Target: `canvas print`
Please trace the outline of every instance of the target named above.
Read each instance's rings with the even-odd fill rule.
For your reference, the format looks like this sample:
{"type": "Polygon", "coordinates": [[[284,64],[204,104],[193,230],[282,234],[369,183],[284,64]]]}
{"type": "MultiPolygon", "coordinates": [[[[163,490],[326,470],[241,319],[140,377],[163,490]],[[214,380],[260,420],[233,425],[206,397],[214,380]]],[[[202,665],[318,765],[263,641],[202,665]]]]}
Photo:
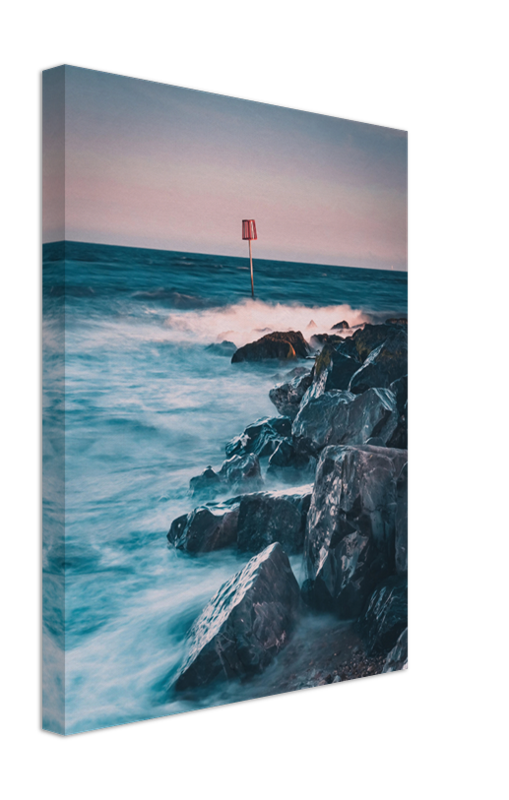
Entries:
{"type": "Polygon", "coordinates": [[[343,682],[407,669],[407,418],[407,135],[404,131],[63,65],[43,73],[43,728],[69,734],[314,687],[341,693],[343,682]]]}

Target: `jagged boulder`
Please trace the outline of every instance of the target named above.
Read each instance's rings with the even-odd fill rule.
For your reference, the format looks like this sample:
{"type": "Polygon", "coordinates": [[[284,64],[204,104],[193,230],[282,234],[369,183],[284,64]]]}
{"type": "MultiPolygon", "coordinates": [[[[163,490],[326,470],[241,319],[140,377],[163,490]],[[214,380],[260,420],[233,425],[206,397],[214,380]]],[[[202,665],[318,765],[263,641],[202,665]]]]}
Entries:
{"type": "Polygon", "coordinates": [[[397,480],[396,493],[395,536],[395,566],[398,574],[403,575],[407,573],[408,567],[408,462],[403,467],[397,480]]]}
{"type": "Polygon", "coordinates": [[[279,413],[292,419],[297,415],[302,398],[312,383],[312,376],[310,371],[304,375],[298,375],[288,382],[282,383],[270,390],[269,397],[272,402],[276,407],[279,413]]]}
{"type": "Polygon", "coordinates": [[[238,507],[231,510],[213,513],[208,507],[199,507],[189,514],[178,518],[172,523],[167,539],[178,549],[195,554],[213,551],[234,545],[237,538],[237,524],[239,512],[238,507]]]}
{"type": "Polygon", "coordinates": [[[227,458],[237,454],[244,455],[250,453],[255,453],[259,458],[270,456],[284,438],[290,436],[291,432],[292,421],[290,417],[276,417],[272,418],[266,417],[248,426],[241,435],[237,436],[227,444],[225,449],[227,458]]]}
{"type": "Polygon", "coordinates": [[[355,395],[351,392],[334,390],[303,402],[292,427],[293,439],[306,441],[318,454],[326,445],[353,444],[363,444],[375,436],[385,444],[396,429],[398,418],[395,397],[389,389],[370,389],[361,395],[355,395]]]}
{"type": "Polygon", "coordinates": [[[216,680],[247,676],[262,672],[286,644],[296,623],[300,609],[300,591],[287,556],[279,543],[274,543],[249,561],[247,565],[222,586],[195,622],[189,634],[188,653],[175,683],[175,688],[180,691],[206,685],[216,680]]]}
{"type": "Polygon", "coordinates": [[[344,341],[343,347],[343,351],[348,354],[359,359],[363,363],[370,353],[386,340],[395,331],[394,326],[386,324],[378,325],[365,324],[363,328],[359,329],[349,338],[344,341]]]}
{"type": "Polygon", "coordinates": [[[293,483],[297,480],[308,479],[314,478],[317,460],[314,448],[308,446],[307,441],[299,442],[295,442],[289,439],[281,441],[277,448],[269,459],[267,473],[273,475],[287,483],[293,483]]]}
{"type": "Polygon", "coordinates": [[[306,582],[302,592],[309,605],[333,610],[342,618],[353,618],[359,616],[367,599],[377,583],[395,571],[395,534],[398,503],[397,492],[397,478],[407,458],[405,451],[371,446],[327,447],[322,453],[317,467],[315,483],[308,513],[304,547],[306,582]]]}
{"type": "Polygon", "coordinates": [[[385,673],[396,671],[408,668],[408,629],[406,628],[400,635],[395,645],[389,653],[386,659],[382,672],[385,673]]]}
{"type": "Polygon", "coordinates": [[[225,483],[219,475],[213,470],[210,465],[199,475],[190,479],[190,492],[193,497],[213,497],[226,490],[225,483]]]}
{"type": "Polygon", "coordinates": [[[348,390],[356,394],[360,394],[370,388],[388,388],[392,382],[406,375],[408,371],[408,341],[406,331],[399,329],[393,329],[393,333],[380,345],[370,352],[362,365],[351,378],[348,390]]]}
{"type": "Polygon", "coordinates": [[[232,488],[254,491],[260,488],[263,484],[258,456],[253,453],[249,453],[245,455],[234,455],[224,462],[219,473],[220,477],[232,488]]]}
{"type": "Polygon", "coordinates": [[[340,329],[349,329],[349,325],[347,321],[343,320],[343,321],[337,323],[332,326],[331,330],[340,329]]]}
{"type": "Polygon", "coordinates": [[[286,553],[296,553],[302,551],[307,513],[311,496],[311,487],[307,487],[306,493],[302,495],[297,494],[286,496],[279,493],[261,493],[242,496],[239,509],[237,533],[237,543],[239,551],[259,552],[271,543],[279,541],[286,553]]]}
{"type": "Polygon", "coordinates": [[[400,636],[408,624],[407,579],[402,576],[391,576],[378,585],[371,596],[362,620],[362,629],[367,645],[368,654],[381,653],[388,654],[397,643],[400,636]]]}
{"type": "Polygon", "coordinates": [[[308,399],[319,396],[325,392],[335,389],[342,390],[347,390],[352,377],[359,369],[361,365],[359,360],[343,352],[342,346],[326,343],[315,361],[315,366],[313,372],[313,383],[303,399],[303,404],[308,399]]]}
{"type": "Polygon", "coordinates": [[[275,359],[284,360],[300,358],[306,358],[309,354],[309,348],[301,332],[288,331],[290,332],[275,332],[267,334],[260,339],[239,348],[232,356],[232,363],[236,363],[244,361],[259,361],[269,359],[275,359]]]}

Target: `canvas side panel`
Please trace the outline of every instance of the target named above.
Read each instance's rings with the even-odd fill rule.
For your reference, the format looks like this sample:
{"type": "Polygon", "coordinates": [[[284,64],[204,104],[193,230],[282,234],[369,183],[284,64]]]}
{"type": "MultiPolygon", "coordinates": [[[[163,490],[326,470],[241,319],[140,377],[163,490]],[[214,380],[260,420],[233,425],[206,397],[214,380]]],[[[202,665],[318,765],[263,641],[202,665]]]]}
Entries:
{"type": "Polygon", "coordinates": [[[65,68],[59,67],[43,72],[43,141],[42,152],[43,174],[43,308],[42,365],[43,385],[42,466],[43,470],[42,493],[43,502],[42,517],[43,542],[42,563],[43,572],[42,587],[43,628],[42,633],[42,724],[44,729],[58,733],[65,733],[65,576],[64,572],[65,552],[65,352],[65,99],[65,68]]]}

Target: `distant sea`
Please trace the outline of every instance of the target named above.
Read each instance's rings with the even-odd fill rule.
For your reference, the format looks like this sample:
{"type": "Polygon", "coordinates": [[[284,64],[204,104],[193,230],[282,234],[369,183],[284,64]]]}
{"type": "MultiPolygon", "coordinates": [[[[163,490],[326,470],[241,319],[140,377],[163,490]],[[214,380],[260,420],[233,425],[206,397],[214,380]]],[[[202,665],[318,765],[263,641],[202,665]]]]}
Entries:
{"type": "MultiPolygon", "coordinates": [[[[167,547],[166,534],[173,519],[195,506],[188,493],[189,479],[208,466],[221,467],[225,444],[257,418],[277,415],[267,393],[291,369],[276,362],[231,364],[229,358],[206,347],[226,339],[238,346],[275,330],[300,330],[307,338],[345,319],[351,326],[407,314],[407,273],[254,259],[256,300],[250,298],[249,261],[243,258],[66,242],[43,245],[45,432],[61,424],[61,399],[50,364],[63,345],[62,312],[65,308],[65,526],[66,596],[65,618],[66,682],[66,732],[76,732],[249,698],[249,685],[239,685],[196,701],[185,700],[166,690],[183,657],[186,631],[215,591],[249,559],[225,550],[192,558],[167,547]]],[[[51,541],[45,543],[44,568],[49,575],[59,571],[51,541]]],[[[63,455],[59,447],[45,447],[45,467],[49,473],[63,455]]],[[[45,635],[61,646],[54,614],[47,614],[45,635]]],[[[58,688],[47,684],[45,716],[49,722],[58,688]]],[[[299,556],[291,560],[299,581],[303,577],[299,556]]],[[[46,497],[45,514],[51,515],[51,499],[46,497]]],[[[46,607],[51,609],[53,599],[45,596],[46,607]]]]}

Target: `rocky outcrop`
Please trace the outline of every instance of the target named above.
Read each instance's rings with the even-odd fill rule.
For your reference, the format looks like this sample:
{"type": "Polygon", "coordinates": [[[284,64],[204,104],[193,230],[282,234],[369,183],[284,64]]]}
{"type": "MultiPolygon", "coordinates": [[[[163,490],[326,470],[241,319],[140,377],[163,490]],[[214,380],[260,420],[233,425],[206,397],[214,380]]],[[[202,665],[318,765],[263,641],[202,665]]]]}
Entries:
{"type": "Polygon", "coordinates": [[[408,629],[406,628],[400,635],[395,645],[389,653],[387,657],[382,671],[385,673],[396,671],[408,668],[408,629]]]}
{"type": "Polygon", "coordinates": [[[246,495],[241,498],[238,516],[237,539],[237,546],[240,551],[259,552],[271,543],[278,541],[287,553],[296,553],[302,551],[307,513],[311,497],[311,487],[307,486],[303,491],[287,495],[279,493],[262,493],[246,495]]]}
{"type": "Polygon", "coordinates": [[[397,501],[397,479],[407,459],[406,451],[370,446],[327,447],[322,453],[318,465],[307,521],[304,549],[306,580],[303,590],[304,599],[312,606],[333,610],[343,619],[358,617],[375,586],[383,577],[391,575],[395,569],[395,541],[397,501]]]}
{"type": "Polygon", "coordinates": [[[232,510],[212,512],[209,507],[199,507],[189,514],[178,518],[172,523],[167,538],[176,548],[193,554],[208,552],[231,546],[235,544],[237,537],[237,524],[239,512],[238,506],[232,510]]]}
{"type": "Polygon", "coordinates": [[[254,453],[260,458],[270,456],[284,438],[289,436],[291,432],[292,420],[288,417],[278,417],[270,418],[266,417],[248,426],[241,435],[237,436],[227,444],[225,449],[227,457],[235,455],[244,455],[250,453],[254,453]]]}
{"type": "Polygon", "coordinates": [[[232,356],[232,363],[236,363],[244,361],[259,361],[269,359],[275,359],[284,360],[300,358],[306,358],[309,353],[309,348],[301,332],[288,331],[290,332],[276,332],[267,334],[260,339],[239,348],[232,356]]]}
{"type": "Polygon", "coordinates": [[[279,413],[292,419],[297,415],[302,398],[312,383],[312,378],[311,371],[304,375],[298,375],[288,382],[283,383],[270,390],[269,397],[272,402],[276,407],[279,413]]]}
{"type": "Polygon", "coordinates": [[[380,345],[370,352],[362,365],[351,378],[348,390],[356,394],[360,394],[370,388],[388,388],[392,382],[406,375],[408,371],[408,341],[406,331],[394,329],[392,334],[380,345]]]}
{"type": "Polygon", "coordinates": [[[215,680],[247,676],[262,672],[286,644],[298,618],[300,607],[300,591],[287,556],[279,543],[274,543],[249,561],[244,568],[223,585],[205,608],[192,627],[189,636],[187,656],[175,683],[175,688],[180,691],[206,685],[215,680]]]}
{"type": "Polygon", "coordinates": [[[362,621],[362,628],[369,654],[376,653],[383,653],[388,654],[396,645],[400,636],[408,624],[407,617],[407,582],[405,577],[399,576],[391,576],[379,584],[371,596],[362,621]]]}
{"type": "Polygon", "coordinates": [[[360,396],[346,391],[329,391],[318,397],[303,401],[302,405],[292,427],[294,439],[307,441],[319,453],[326,445],[353,444],[362,444],[375,437],[385,444],[390,438],[397,426],[398,418],[395,396],[389,389],[370,389],[360,396]]]}
{"type": "Polygon", "coordinates": [[[337,323],[332,326],[331,330],[340,329],[349,329],[349,325],[347,321],[343,320],[343,321],[337,323]]]}

